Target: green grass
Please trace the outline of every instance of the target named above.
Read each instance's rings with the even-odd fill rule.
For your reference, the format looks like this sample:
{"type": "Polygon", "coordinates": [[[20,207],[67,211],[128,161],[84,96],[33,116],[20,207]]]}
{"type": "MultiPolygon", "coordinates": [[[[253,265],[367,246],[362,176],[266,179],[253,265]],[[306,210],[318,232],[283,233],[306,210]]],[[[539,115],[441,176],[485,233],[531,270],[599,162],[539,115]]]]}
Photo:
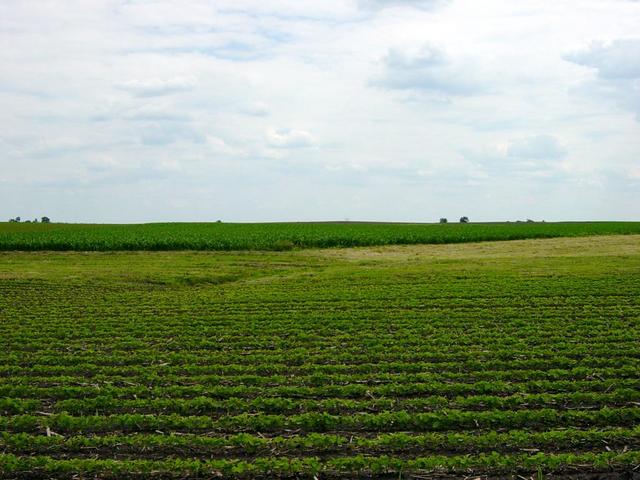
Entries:
{"type": "Polygon", "coordinates": [[[0,478],[314,478],[427,478],[439,475],[488,478],[608,475],[607,479],[631,477],[640,460],[640,235],[625,235],[440,245],[414,245],[344,249],[224,252],[0,252],[0,478]]]}
{"type": "Polygon", "coordinates": [[[431,244],[523,239],[640,233],[640,222],[577,222],[573,223],[494,223],[472,224],[400,224],[378,223],[282,223],[260,224],[194,223],[176,223],[129,225],[71,224],[34,224],[0,223],[0,250],[59,250],[93,251],[138,250],[164,251],[171,250],[289,250],[297,248],[316,248],[408,244],[431,244]]]}

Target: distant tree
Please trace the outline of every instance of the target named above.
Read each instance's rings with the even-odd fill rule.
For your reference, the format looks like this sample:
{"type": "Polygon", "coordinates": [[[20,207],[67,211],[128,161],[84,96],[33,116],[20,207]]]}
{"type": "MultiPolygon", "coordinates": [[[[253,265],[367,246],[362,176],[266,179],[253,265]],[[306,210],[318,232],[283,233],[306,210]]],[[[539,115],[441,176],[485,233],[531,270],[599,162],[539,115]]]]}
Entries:
{"type": "Polygon", "coordinates": [[[459,222],[462,223],[469,223],[469,218],[466,216],[464,216],[460,218],[459,222]]]}
{"type": "Polygon", "coordinates": [[[440,217],[439,223],[443,224],[448,223],[448,222],[447,218],[443,218],[445,217],[441,218],[440,217]]]}
{"type": "Polygon", "coordinates": [[[31,223],[31,221],[29,220],[25,220],[24,223],[31,223]]]}
{"type": "Polygon", "coordinates": [[[36,217],[33,221],[33,223],[38,223],[38,219],[36,217]]]}
{"type": "Polygon", "coordinates": [[[10,223],[14,223],[17,221],[13,218],[12,218],[10,219],[9,220],[10,223]]]}
{"type": "Polygon", "coordinates": [[[529,223],[534,223],[534,220],[530,219],[527,219],[526,222],[529,223]]]}
{"type": "Polygon", "coordinates": [[[41,222],[44,223],[50,223],[50,221],[49,217],[44,216],[41,218],[41,222]]]}
{"type": "Polygon", "coordinates": [[[21,219],[18,215],[15,219],[16,222],[20,222],[21,220],[21,219]]]}

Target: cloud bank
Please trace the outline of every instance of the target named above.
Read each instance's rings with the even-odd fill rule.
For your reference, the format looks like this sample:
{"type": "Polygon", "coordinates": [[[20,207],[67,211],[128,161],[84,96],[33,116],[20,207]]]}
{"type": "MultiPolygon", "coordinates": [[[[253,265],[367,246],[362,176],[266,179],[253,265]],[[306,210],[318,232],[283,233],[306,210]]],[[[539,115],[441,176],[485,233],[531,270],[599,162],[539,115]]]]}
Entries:
{"type": "Polygon", "coordinates": [[[226,221],[327,220],[341,219],[423,221],[466,215],[477,221],[525,218],[566,219],[636,219],[640,217],[638,161],[640,150],[640,2],[617,0],[558,1],[444,0],[274,0],[194,0],[185,4],[169,0],[142,1],[89,0],[81,2],[5,2],[0,20],[1,63],[0,90],[0,218],[48,216],[61,221],[125,222],[222,219],[226,221]]]}

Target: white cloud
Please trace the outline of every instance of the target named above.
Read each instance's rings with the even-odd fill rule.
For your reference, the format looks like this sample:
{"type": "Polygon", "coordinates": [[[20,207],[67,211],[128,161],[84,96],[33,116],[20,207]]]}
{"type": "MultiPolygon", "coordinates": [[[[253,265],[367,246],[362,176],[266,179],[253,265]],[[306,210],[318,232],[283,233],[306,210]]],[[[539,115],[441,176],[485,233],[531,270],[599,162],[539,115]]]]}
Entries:
{"type": "Polygon", "coordinates": [[[400,7],[409,7],[426,10],[432,10],[447,4],[450,0],[358,0],[358,4],[360,8],[374,10],[379,10],[387,8],[400,7]]]}
{"type": "Polygon", "coordinates": [[[409,90],[432,93],[438,95],[445,96],[469,95],[482,92],[485,87],[475,78],[471,66],[453,62],[442,49],[430,44],[425,44],[416,50],[403,50],[396,48],[390,48],[383,60],[383,72],[372,80],[373,85],[392,90],[409,90]]]}
{"type": "Polygon", "coordinates": [[[279,148],[303,148],[312,146],[316,143],[314,137],[308,132],[304,130],[281,128],[271,128],[267,130],[266,135],[267,142],[270,147],[279,148]]]}
{"type": "Polygon", "coordinates": [[[567,150],[556,137],[549,135],[535,135],[514,140],[509,143],[506,149],[506,156],[534,160],[539,159],[556,159],[564,157],[568,154],[567,150]]]}
{"type": "Polygon", "coordinates": [[[464,158],[471,162],[475,167],[481,176],[507,180],[510,177],[526,178],[530,179],[541,178],[563,180],[568,178],[569,173],[563,161],[569,154],[568,150],[559,139],[551,135],[542,134],[525,136],[510,139],[505,141],[501,141],[474,149],[463,149],[461,152],[464,158]]]}
{"type": "Polygon", "coordinates": [[[31,136],[19,137],[12,140],[5,141],[10,148],[5,154],[9,154],[18,158],[42,158],[40,159],[54,158],[92,149],[93,147],[90,142],[77,137],[45,135],[47,136],[31,136]]]}
{"type": "Polygon", "coordinates": [[[207,143],[211,151],[217,154],[225,156],[232,156],[243,155],[244,153],[242,150],[233,146],[228,143],[223,139],[214,135],[207,135],[206,138],[207,143]]]}
{"type": "Polygon", "coordinates": [[[138,97],[152,97],[172,94],[187,91],[194,89],[197,83],[196,79],[192,77],[172,77],[174,78],[162,79],[154,78],[141,80],[135,79],[120,83],[116,85],[119,89],[124,90],[138,97]]]}
{"type": "Polygon", "coordinates": [[[239,111],[244,114],[259,117],[265,117],[269,115],[270,111],[268,104],[264,102],[258,101],[257,102],[245,103],[240,107],[239,111]]]}
{"type": "Polygon", "coordinates": [[[640,78],[640,38],[630,38],[626,39],[619,39],[607,42],[601,41],[592,41],[588,47],[565,54],[564,58],[569,61],[584,66],[595,68],[601,78],[608,79],[629,79],[640,78]]]}
{"type": "Polygon", "coordinates": [[[150,102],[146,102],[135,106],[128,105],[120,109],[113,109],[105,114],[107,118],[115,116],[124,119],[132,121],[169,122],[187,122],[191,119],[191,115],[187,112],[180,111],[170,102],[155,98],[150,102]]]}
{"type": "Polygon", "coordinates": [[[640,122],[640,37],[619,39],[607,42],[601,41],[593,41],[585,48],[565,54],[563,58],[568,61],[576,64],[595,69],[598,75],[596,80],[585,82],[578,91],[582,90],[586,96],[608,99],[622,108],[636,113],[636,117],[640,122]]]}

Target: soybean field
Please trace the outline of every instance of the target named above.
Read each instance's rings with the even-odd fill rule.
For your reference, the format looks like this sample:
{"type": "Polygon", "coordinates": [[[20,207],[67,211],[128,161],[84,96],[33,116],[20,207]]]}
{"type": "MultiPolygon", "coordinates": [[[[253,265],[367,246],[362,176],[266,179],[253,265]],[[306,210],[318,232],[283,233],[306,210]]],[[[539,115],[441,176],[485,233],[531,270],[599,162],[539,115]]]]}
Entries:
{"type": "MultiPolygon", "coordinates": [[[[112,479],[253,478],[526,478],[638,478],[640,459],[640,238],[637,224],[508,225],[503,226],[448,225],[388,227],[390,237],[369,241],[376,225],[348,226],[348,233],[304,237],[304,225],[259,241],[243,227],[222,224],[205,227],[227,229],[224,241],[193,225],[193,236],[155,237],[154,228],[133,227],[131,236],[118,234],[119,227],[59,227],[48,225],[2,227],[2,250],[49,250],[0,252],[0,478],[108,478],[112,479]],[[336,249],[293,249],[289,251],[51,251],[56,250],[148,250],[265,248],[320,246],[423,242],[423,230],[436,245],[399,245],[336,249]],[[455,242],[494,238],[517,239],[523,228],[535,229],[524,236],[556,236],[554,228],[566,228],[571,238],[445,244],[442,235],[457,235],[455,242]],[[609,232],[629,235],[581,236],[609,232]]],[[[327,232],[339,231],[338,225],[326,225],[327,232]]]]}

